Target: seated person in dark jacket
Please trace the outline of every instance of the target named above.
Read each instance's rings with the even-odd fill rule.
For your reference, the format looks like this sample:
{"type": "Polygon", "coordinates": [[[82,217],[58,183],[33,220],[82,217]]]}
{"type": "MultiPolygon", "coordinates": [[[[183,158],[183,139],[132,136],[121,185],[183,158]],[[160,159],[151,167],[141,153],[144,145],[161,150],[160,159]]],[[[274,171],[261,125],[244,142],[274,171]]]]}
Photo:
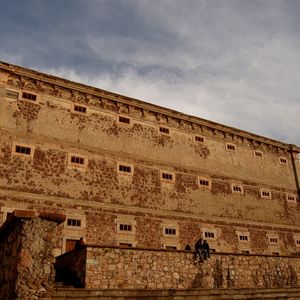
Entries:
{"type": "Polygon", "coordinates": [[[195,246],[196,254],[196,259],[201,260],[203,259],[203,245],[201,237],[197,242],[195,246]]]}
{"type": "Polygon", "coordinates": [[[203,247],[204,259],[205,259],[209,258],[210,254],[209,256],[209,245],[205,239],[203,243],[203,247]]]}

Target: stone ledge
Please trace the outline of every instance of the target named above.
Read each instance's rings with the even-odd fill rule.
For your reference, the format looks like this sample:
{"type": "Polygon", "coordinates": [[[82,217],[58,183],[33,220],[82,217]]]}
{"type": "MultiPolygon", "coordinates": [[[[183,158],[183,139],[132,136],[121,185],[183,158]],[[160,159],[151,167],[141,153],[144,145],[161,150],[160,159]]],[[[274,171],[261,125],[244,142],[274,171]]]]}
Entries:
{"type": "Polygon", "coordinates": [[[31,219],[38,218],[46,220],[56,222],[58,225],[66,220],[66,215],[59,213],[38,212],[34,210],[14,210],[12,214],[8,216],[7,220],[4,222],[0,228],[0,235],[4,233],[5,231],[9,230],[12,224],[18,220],[25,219],[31,219]]]}

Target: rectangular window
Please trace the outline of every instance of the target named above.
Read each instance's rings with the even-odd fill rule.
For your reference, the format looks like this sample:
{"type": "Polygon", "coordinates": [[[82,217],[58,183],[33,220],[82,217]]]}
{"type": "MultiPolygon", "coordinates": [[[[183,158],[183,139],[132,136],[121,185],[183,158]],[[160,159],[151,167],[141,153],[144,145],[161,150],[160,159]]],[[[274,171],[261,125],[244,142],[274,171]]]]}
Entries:
{"type": "Polygon", "coordinates": [[[278,239],[275,237],[270,237],[269,240],[270,243],[274,244],[278,243],[278,239]]]}
{"type": "Polygon", "coordinates": [[[278,256],[281,254],[278,252],[272,252],[271,255],[278,256]]]}
{"type": "Polygon", "coordinates": [[[72,155],[71,158],[71,163],[75,164],[84,165],[84,159],[83,157],[75,156],[72,155]]]}
{"type": "Polygon", "coordinates": [[[256,150],[254,150],[254,156],[257,158],[263,158],[263,152],[256,150]]]}
{"type": "Polygon", "coordinates": [[[234,184],[232,186],[232,192],[234,193],[238,193],[242,194],[243,192],[243,186],[242,185],[234,184]]]}
{"type": "Polygon", "coordinates": [[[81,227],[81,220],[79,219],[67,219],[67,224],[68,226],[81,227]]]}
{"type": "Polygon", "coordinates": [[[239,235],[239,240],[242,241],[248,241],[248,236],[246,235],[239,235]]]}
{"type": "Polygon", "coordinates": [[[296,203],[296,196],[291,194],[288,194],[287,197],[287,201],[289,202],[296,203]]]}
{"type": "Polygon", "coordinates": [[[74,105],[74,111],[82,113],[87,113],[87,107],[78,105],[74,105]]]}
{"type": "Polygon", "coordinates": [[[208,179],[203,177],[198,177],[198,186],[201,187],[207,188],[210,189],[211,187],[211,180],[208,179]]]}
{"type": "Polygon", "coordinates": [[[261,198],[271,199],[271,192],[269,190],[263,189],[261,191],[261,198]]]}
{"type": "Polygon", "coordinates": [[[300,239],[296,239],[295,241],[297,248],[299,246],[300,248],[300,239]]]}
{"type": "Polygon", "coordinates": [[[194,138],[196,142],[204,143],[205,141],[205,140],[203,136],[195,135],[194,138]]]}
{"type": "Polygon", "coordinates": [[[169,134],[169,128],[163,127],[159,127],[159,131],[162,133],[169,134]]]}
{"type": "Polygon", "coordinates": [[[121,231],[125,231],[132,232],[132,225],[130,224],[119,224],[119,230],[121,231]]]}
{"type": "Polygon", "coordinates": [[[125,165],[121,165],[120,163],[119,168],[119,170],[120,172],[131,173],[131,166],[125,165]]]}
{"type": "Polygon", "coordinates": [[[243,254],[250,254],[250,251],[248,250],[241,250],[240,253],[243,254]]]}
{"type": "Polygon", "coordinates": [[[163,171],[161,173],[161,180],[167,182],[173,182],[174,180],[174,174],[172,173],[167,172],[163,171]]]}
{"type": "Polygon", "coordinates": [[[120,123],[129,124],[131,123],[131,119],[127,117],[121,116],[120,115],[118,119],[120,123]]]}
{"type": "Polygon", "coordinates": [[[283,157],[280,157],[279,160],[280,164],[284,164],[287,165],[288,163],[288,162],[287,158],[283,157]]]}
{"type": "Polygon", "coordinates": [[[23,92],[22,94],[22,98],[25,99],[33,101],[36,101],[37,97],[35,94],[27,93],[28,92],[23,92]]]}
{"type": "Polygon", "coordinates": [[[5,96],[9,98],[16,99],[18,99],[19,95],[19,93],[14,91],[6,90],[5,96]]]}
{"type": "Polygon", "coordinates": [[[207,238],[215,238],[215,233],[213,232],[205,231],[204,235],[206,239],[207,238]]]}
{"type": "Polygon", "coordinates": [[[165,228],[165,234],[168,235],[176,235],[176,229],[174,228],[165,228]]]}
{"type": "Polygon", "coordinates": [[[226,150],[234,152],[236,151],[236,146],[234,144],[226,143],[226,150]]]}
{"type": "Polygon", "coordinates": [[[17,145],[15,145],[15,152],[18,153],[28,155],[32,154],[31,153],[31,148],[29,147],[17,145]]]}

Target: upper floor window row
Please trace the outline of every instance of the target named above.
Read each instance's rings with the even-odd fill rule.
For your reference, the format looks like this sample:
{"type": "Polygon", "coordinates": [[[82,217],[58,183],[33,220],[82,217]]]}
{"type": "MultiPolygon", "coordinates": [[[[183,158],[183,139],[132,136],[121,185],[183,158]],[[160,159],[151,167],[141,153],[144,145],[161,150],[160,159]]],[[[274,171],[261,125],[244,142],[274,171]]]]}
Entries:
{"type": "MultiPolygon", "coordinates": [[[[21,95],[21,99],[25,100],[36,101],[37,99],[37,95],[33,93],[26,92],[22,92],[21,95]]],[[[20,93],[16,91],[10,90],[6,90],[5,93],[5,97],[6,97],[18,100],[20,95],[20,93]]]]}

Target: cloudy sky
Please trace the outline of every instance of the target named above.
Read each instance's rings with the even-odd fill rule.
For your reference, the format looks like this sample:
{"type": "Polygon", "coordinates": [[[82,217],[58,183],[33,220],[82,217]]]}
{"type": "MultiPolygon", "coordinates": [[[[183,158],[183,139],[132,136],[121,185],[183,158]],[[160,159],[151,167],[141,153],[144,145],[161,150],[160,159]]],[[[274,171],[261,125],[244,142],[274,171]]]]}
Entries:
{"type": "Polygon", "coordinates": [[[0,60],[59,76],[177,110],[186,113],[283,141],[300,145],[299,115],[300,111],[300,0],[294,0],[50,0],[0,0],[0,60]]]}

